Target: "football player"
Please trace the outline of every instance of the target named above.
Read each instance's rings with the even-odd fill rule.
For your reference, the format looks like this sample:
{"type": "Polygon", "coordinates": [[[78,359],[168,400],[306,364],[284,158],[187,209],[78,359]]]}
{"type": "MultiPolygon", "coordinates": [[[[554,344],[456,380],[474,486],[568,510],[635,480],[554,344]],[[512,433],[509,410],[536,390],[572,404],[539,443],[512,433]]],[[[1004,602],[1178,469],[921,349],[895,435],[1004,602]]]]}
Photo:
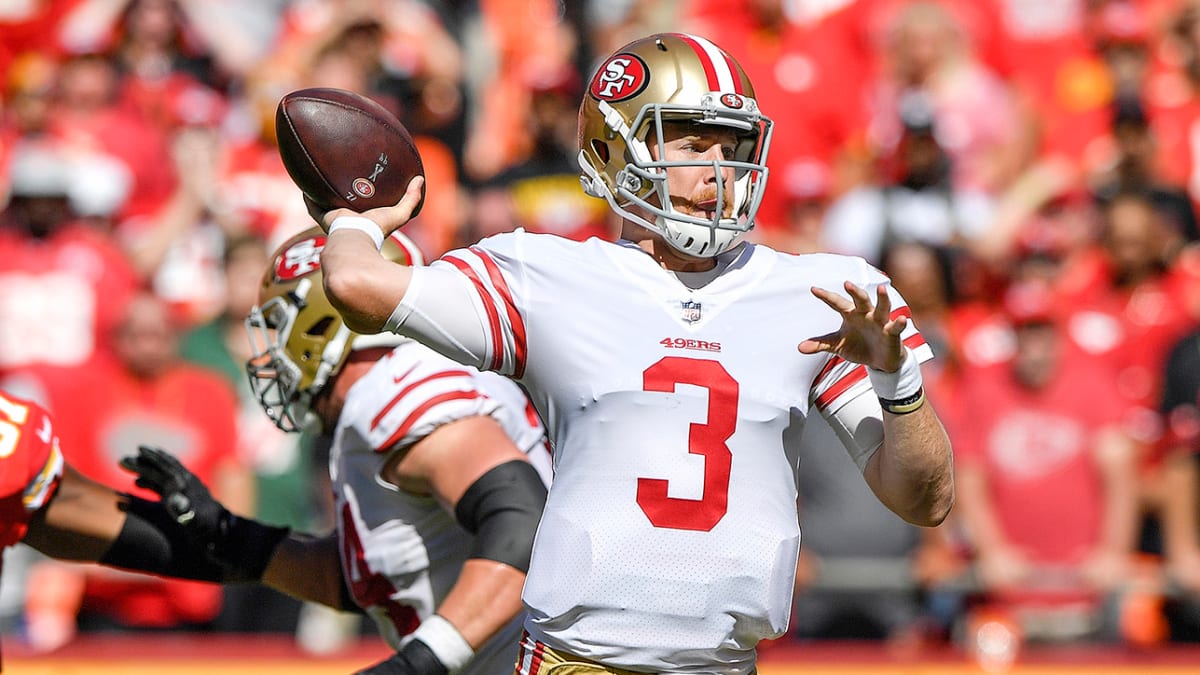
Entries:
{"type": "MultiPolygon", "coordinates": [[[[295,597],[345,609],[361,607],[375,620],[383,637],[398,650],[394,656],[361,672],[434,675],[450,672],[493,675],[513,667],[521,628],[520,594],[552,470],[542,424],[522,391],[508,379],[454,363],[419,343],[392,335],[358,335],[348,328],[324,295],[321,266],[325,234],[316,226],[289,239],[275,253],[247,322],[255,352],[246,365],[251,385],[268,416],[287,432],[309,427],[332,436],[330,476],[335,498],[337,530],[326,538],[293,534],[276,547],[261,581],[295,597]]],[[[221,512],[204,486],[171,456],[153,448],[142,448],[122,463],[139,475],[137,484],[160,493],[200,543],[219,536],[219,520],[204,514],[221,512]]],[[[411,242],[397,234],[382,249],[389,263],[415,264],[421,260],[411,242]]]]}
{"type": "Polygon", "coordinates": [[[580,161],[584,191],[604,199],[623,219],[622,239],[577,241],[520,231],[494,235],[425,267],[386,265],[377,250],[385,235],[403,225],[420,196],[421,178],[394,207],[364,211],[311,209],[331,234],[322,257],[326,290],[349,324],[361,330],[389,329],[416,338],[464,363],[499,372],[523,384],[550,431],[556,472],[523,590],[528,616],[517,673],[753,673],[758,642],[786,632],[800,537],[796,506],[801,432],[809,413],[826,417],[877,497],[902,518],[922,526],[940,525],[953,503],[952,448],[938,416],[925,399],[919,362],[932,354],[887,278],[860,258],[829,255],[792,256],[745,242],[767,179],[767,155],[773,123],[760,110],[742,67],[714,43],[694,35],[659,34],[631,42],[600,63],[580,107],[580,161]]]}
{"type": "Polygon", "coordinates": [[[529,612],[518,673],[752,673],[760,640],[781,636],[787,628],[800,538],[796,484],[802,450],[799,439],[807,416],[824,415],[882,503],[913,524],[931,527],[944,521],[953,501],[952,449],[939,418],[924,396],[919,362],[933,355],[886,277],[861,259],[827,254],[789,255],[744,241],[765,188],[772,123],[759,109],[747,75],[730,55],[703,37],[670,32],[635,40],[602,61],[587,87],[578,118],[583,189],[606,200],[624,220],[620,241],[579,241],[520,231],[498,234],[425,266],[392,266],[376,253],[385,236],[405,223],[421,195],[420,177],[397,205],[358,213],[309,207],[330,234],[322,258],[326,290],[349,325],[362,331],[391,330],[417,339],[463,363],[505,374],[523,385],[546,423],[554,449],[555,476],[536,541],[523,598],[529,612]]]}

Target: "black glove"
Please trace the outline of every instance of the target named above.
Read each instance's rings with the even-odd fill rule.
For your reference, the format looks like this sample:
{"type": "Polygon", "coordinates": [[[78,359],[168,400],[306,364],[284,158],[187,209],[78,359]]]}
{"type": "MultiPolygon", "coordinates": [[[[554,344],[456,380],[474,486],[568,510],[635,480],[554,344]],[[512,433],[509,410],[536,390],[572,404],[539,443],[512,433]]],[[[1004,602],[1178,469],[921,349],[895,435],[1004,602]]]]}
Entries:
{"type": "Polygon", "coordinates": [[[224,581],[246,582],[260,579],[278,544],[290,531],[286,528],[277,528],[235,516],[213,497],[207,487],[172,455],[156,447],[138,446],[138,455],[123,457],[119,463],[122,468],[137,475],[135,485],[159,494],[164,509],[211,558],[227,570],[224,581]]]}
{"type": "Polygon", "coordinates": [[[394,655],[388,659],[368,668],[356,672],[355,675],[447,675],[449,671],[428,645],[417,639],[412,639],[394,655]]]}
{"type": "Polygon", "coordinates": [[[137,475],[135,484],[139,487],[150,490],[160,495],[162,503],[170,515],[181,525],[187,527],[194,537],[207,542],[217,538],[230,514],[225,507],[213,498],[207,487],[172,455],[158,448],[143,445],[138,447],[138,455],[125,457],[120,460],[120,467],[137,475]]]}

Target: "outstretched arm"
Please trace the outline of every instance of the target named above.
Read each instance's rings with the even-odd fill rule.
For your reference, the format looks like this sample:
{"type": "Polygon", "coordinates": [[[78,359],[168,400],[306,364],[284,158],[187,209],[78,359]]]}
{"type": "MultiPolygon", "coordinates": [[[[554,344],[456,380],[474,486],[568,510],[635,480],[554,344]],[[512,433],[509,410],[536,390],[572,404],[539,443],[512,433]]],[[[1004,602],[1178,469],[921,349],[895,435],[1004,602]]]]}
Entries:
{"type": "Polygon", "coordinates": [[[825,289],[812,288],[813,294],[843,316],[839,331],[805,340],[797,347],[803,353],[830,352],[852,362],[865,365],[882,407],[883,442],[865,466],[864,477],[881,502],[908,522],[923,526],[937,526],[947,517],[954,497],[952,448],[949,439],[932,406],[926,403],[921,385],[920,368],[915,356],[902,345],[901,334],[907,324],[905,316],[891,317],[891,302],[885,285],[878,286],[874,302],[866,290],[846,281],[844,287],[850,298],[825,289]]]}
{"type": "Polygon", "coordinates": [[[135,484],[160,495],[160,501],[154,502],[126,495],[128,516],[123,534],[99,562],[142,570],[139,549],[149,546],[150,529],[169,537],[174,557],[172,568],[162,572],[171,576],[182,576],[175,567],[185,562],[197,566],[206,575],[189,577],[220,582],[258,582],[281,541],[290,536],[289,528],[271,526],[233,514],[212,496],[206,486],[173,456],[157,447],[139,446],[137,455],[123,458],[119,465],[137,476],[135,484]],[[134,546],[120,546],[128,533],[134,546]]]}
{"type": "Polygon", "coordinates": [[[219,502],[214,499],[204,484],[174,457],[157,448],[141,446],[137,455],[121,460],[121,467],[136,474],[138,485],[156,492],[161,498],[160,502],[139,501],[143,510],[152,509],[162,514],[160,520],[202,559],[209,561],[214,568],[226,570],[213,581],[255,581],[297,598],[345,610],[356,609],[344,591],[336,535],[316,536],[292,532],[233,515],[219,502]]]}
{"type": "Polygon", "coordinates": [[[127,518],[122,505],[122,495],[114,490],[84,476],[69,465],[65,465],[59,489],[46,507],[33,516],[27,533],[22,541],[48,556],[62,560],[98,562],[118,538],[127,518]]]}
{"type": "MultiPolygon", "coordinates": [[[[272,547],[288,532],[283,528],[274,528],[231,516],[221,521],[221,543],[197,540],[167,503],[150,501],[115,491],[82,475],[68,465],[56,493],[46,506],[33,516],[23,542],[56,559],[96,562],[113,567],[165,576],[215,582],[257,581],[272,547]],[[222,551],[237,552],[233,557],[223,557],[222,551]]],[[[214,501],[217,509],[204,512],[208,514],[228,513],[214,501]]]]}

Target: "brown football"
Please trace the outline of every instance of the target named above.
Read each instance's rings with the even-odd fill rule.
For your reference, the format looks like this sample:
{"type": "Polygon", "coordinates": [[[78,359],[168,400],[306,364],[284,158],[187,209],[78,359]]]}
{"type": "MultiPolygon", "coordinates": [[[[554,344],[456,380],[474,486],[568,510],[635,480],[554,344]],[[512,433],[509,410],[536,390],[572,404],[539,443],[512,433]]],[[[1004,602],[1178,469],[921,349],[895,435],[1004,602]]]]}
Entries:
{"type": "MultiPolygon", "coordinates": [[[[376,101],[354,92],[332,88],[308,88],[290,92],[280,100],[276,113],[275,124],[280,156],[293,182],[315,203],[325,208],[347,208],[360,212],[377,207],[394,205],[402,198],[411,179],[424,173],[422,161],[409,132],[393,114],[376,101]]],[[[425,199],[422,187],[422,202],[413,213],[418,212],[425,199]]]]}

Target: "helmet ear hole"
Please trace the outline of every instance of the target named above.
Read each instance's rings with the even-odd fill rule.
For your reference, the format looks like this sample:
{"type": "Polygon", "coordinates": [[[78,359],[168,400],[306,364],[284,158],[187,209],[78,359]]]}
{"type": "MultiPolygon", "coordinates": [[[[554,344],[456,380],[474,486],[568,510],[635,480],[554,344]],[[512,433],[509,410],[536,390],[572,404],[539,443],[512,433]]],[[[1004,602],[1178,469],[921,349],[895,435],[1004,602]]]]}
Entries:
{"type": "Polygon", "coordinates": [[[604,164],[608,163],[610,159],[610,155],[608,145],[594,138],[591,142],[591,149],[604,164]]]}
{"type": "Polygon", "coordinates": [[[332,317],[325,316],[310,326],[305,332],[306,336],[313,337],[324,337],[328,331],[333,321],[332,317]]]}

